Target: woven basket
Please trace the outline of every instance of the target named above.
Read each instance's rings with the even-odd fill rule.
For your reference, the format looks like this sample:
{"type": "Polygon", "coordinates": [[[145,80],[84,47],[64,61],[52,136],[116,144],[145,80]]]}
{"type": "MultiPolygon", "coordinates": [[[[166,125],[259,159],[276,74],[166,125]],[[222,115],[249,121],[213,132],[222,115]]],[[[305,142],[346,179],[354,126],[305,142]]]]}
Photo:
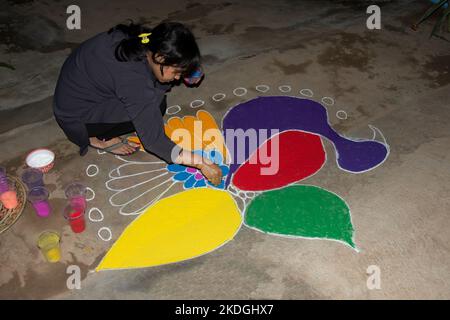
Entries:
{"type": "Polygon", "coordinates": [[[19,218],[22,214],[24,210],[26,203],[26,189],[22,182],[18,179],[9,175],[7,177],[9,181],[15,185],[15,189],[17,194],[18,206],[13,209],[6,209],[0,201],[0,234],[2,233],[12,226],[19,218]]]}

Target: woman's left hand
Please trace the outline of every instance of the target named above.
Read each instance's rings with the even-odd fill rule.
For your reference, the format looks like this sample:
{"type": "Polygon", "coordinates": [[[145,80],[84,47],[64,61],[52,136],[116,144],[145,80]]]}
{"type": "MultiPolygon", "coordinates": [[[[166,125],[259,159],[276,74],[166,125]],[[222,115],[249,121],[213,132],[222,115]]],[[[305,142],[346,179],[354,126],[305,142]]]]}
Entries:
{"type": "Polygon", "coordinates": [[[203,71],[200,69],[195,72],[194,72],[193,76],[192,76],[188,78],[184,78],[184,82],[187,83],[185,84],[191,86],[199,84],[203,79],[205,75],[203,71]]]}

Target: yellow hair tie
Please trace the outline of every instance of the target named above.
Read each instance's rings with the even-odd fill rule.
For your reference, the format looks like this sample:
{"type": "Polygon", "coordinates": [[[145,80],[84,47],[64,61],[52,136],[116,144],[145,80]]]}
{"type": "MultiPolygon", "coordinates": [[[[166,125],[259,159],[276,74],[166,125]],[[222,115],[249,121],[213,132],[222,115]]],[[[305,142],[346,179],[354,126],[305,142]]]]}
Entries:
{"type": "Polygon", "coordinates": [[[141,43],[145,44],[149,43],[150,39],[149,41],[148,35],[149,36],[152,34],[150,33],[143,33],[138,36],[139,37],[141,38],[141,43]]]}

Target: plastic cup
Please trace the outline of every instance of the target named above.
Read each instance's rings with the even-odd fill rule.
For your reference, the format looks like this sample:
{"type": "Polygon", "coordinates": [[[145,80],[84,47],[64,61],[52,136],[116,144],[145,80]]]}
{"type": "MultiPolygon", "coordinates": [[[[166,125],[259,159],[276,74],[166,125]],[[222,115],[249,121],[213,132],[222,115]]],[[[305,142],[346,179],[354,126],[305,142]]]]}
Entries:
{"type": "Polygon", "coordinates": [[[6,170],[4,167],[0,167],[0,195],[4,193],[5,192],[9,191],[8,179],[7,178],[6,170]]]}
{"type": "Polygon", "coordinates": [[[28,168],[23,172],[22,177],[21,176],[23,182],[27,185],[28,189],[30,190],[37,187],[44,187],[43,174],[40,170],[32,168],[28,168]]]}
{"type": "Polygon", "coordinates": [[[0,195],[0,201],[6,209],[11,210],[11,209],[15,209],[18,205],[17,192],[16,194],[15,183],[11,180],[7,178],[6,179],[6,187],[0,195]]]}
{"type": "Polygon", "coordinates": [[[45,231],[39,235],[38,242],[37,244],[41,251],[44,256],[48,262],[54,263],[59,261],[61,257],[60,244],[60,237],[58,233],[51,231],[45,231]]]}
{"type": "Polygon", "coordinates": [[[86,208],[86,196],[87,190],[86,188],[83,184],[76,182],[70,184],[66,187],[65,192],[66,197],[69,201],[70,205],[72,205],[72,207],[83,207],[83,212],[86,208]]]}
{"type": "Polygon", "coordinates": [[[49,195],[49,193],[47,189],[43,187],[35,187],[37,188],[32,188],[28,193],[28,197],[27,197],[30,202],[35,210],[36,214],[41,217],[47,217],[51,212],[51,207],[48,201],[49,195]]]}
{"type": "Polygon", "coordinates": [[[65,208],[64,211],[64,218],[68,221],[71,228],[74,233],[80,233],[84,231],[86,227],[85,218],[85,207],[78,205],[73,206],[73,205],[69,203],[65,208]]]}

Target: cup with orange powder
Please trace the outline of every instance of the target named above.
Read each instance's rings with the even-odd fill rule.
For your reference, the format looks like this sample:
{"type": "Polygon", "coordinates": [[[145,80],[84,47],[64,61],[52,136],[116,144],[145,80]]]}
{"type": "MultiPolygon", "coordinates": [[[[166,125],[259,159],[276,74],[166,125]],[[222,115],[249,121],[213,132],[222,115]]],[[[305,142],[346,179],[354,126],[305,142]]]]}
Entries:
{"type": "Polygon", "coordinates": [[[0,201],[6,209],[11,210],[11,209],[15,209],[18,205],[17,194],[15,189],[15,185],[12,181],[8,179],[6,172],[6,168],[0,167],[0,201]]]}

